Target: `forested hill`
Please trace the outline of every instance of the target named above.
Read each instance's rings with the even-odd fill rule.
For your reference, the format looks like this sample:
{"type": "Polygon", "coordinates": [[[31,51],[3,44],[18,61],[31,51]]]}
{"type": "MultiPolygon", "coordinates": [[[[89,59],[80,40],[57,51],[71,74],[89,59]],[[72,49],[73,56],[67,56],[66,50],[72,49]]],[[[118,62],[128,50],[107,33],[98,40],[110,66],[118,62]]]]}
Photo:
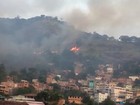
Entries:
{"type": "Polygon", "coordinates": [[[0,18],[0,63],[4,64],[8,67],[13,68],[18,68],[29,67],[40,66],[45,68],[48,65],[54,65],[58,69],[73,69],[75,62],[79,62],[83,64],[87,70],[89,69],[93,69],[96,65],[104,63],[123,64],[132,61],[136,62],[140,61],[140,38],[134,36],[130,37],[126,35],[120,36],[120,38],[116,39],[107,35],[101,35],[95,32],[91,33],[83,32],[77,30],[72,26],[65,22],[60,20],[56,17],[51,17],[43,15],[27,19],[23,19],[18,17],[12,19],[10,18],[0,18]],[[71,48],[76,46],[80,50],[75,52],[70,51],[71,48]]]}

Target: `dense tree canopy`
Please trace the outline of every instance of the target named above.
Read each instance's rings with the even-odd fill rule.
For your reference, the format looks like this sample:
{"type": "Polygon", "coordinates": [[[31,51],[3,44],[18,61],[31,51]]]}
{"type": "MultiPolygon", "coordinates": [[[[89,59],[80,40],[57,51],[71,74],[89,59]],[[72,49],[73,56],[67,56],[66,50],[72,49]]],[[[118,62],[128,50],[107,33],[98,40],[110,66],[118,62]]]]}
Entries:
{"type": "Polygon", "coordinates": [[[37,97],[36,95],[35,100],[39,101],[48,102],[53,101],[57,101],[61,98],[63,97],[60,93],[53,91],[52,91],[47,90],[43,91],[37,94],[37,97]]]}
{"type": "Polygon", "coordinates": [[[0,82],[4,81],[4,79],[5,79],[7,74],[4,64],[0,64],[0,82]]]}

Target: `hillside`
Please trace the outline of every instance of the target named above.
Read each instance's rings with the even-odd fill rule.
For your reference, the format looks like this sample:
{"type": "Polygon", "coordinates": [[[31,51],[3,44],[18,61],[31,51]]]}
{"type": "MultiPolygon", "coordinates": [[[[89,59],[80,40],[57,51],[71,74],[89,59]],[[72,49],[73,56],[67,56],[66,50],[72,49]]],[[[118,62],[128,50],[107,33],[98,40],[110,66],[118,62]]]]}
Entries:
{"type": "Polygon", "coordinates": [[[0,18],[0,63],[5,64],[8,68],[13,69],[28,67],[35,67],[39,66],[44,68],[49,65],[53,65],[57,69],[74,69],[75,62],[79,62],[83,64],[86,70],[93,69],[99,64],[105,63],[112,63],[116,65],[121,64],[125,64],[130,61],[140,61],[140,38],[133,36],[134,37],[122,36],[121,35],[120,40],[110,37],[106,35],[101,35],[97,33],[92,33],[82,32],[76,29],[72,26],[63,21],[60,20],[56,17],[50,17],[43,15],[27,19],[23,19],[18,17],[12,19],[8,18],[0,18]],[[70,51],[70,49],[75,46],[81,50],[74,52],[70,51]]]}

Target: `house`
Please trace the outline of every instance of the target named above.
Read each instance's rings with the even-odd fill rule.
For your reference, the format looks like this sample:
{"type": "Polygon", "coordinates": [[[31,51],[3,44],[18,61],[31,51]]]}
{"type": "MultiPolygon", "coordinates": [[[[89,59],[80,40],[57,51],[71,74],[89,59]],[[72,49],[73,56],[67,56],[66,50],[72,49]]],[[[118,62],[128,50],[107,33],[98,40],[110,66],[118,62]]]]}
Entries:
{"type": "Polygon", "coordinates": [[[46,89],[46,85],[42,83],[39,82],[38,79],[33,79],[32,81],[32,85],[35,89],[37,92],[44,91],[42,90],[46,89]]]}
{"type": "Polygon", "coordinates": [[[76,96],[69,96],[68,99],[69,104],[70,103],[81,104],[82,104],[82,97],[76,96]]]}
{"type": "Polygon", "coordinates": [[[139,79],[139,77],[138,76],[129,76],[130,80],[131,78],[133,82],[134,81],[137,79],[139,79]]]}
{"type": "Polygon", "coordinates": [[[140,91],[136,91],[135,95],[136,94],[135,96],[137,97],[140,97],[140,91]]]}
{"type": "Polygon", "coordinates": [[[125,96],[126,100],[129,99],[133,99],[134,97],[134,93],[131,91],[126,91],[126,98],[125,96]]]}
{"type": "Polygon", "coordinates": [[[9,101],[0,101],[0,105],[44,105],[44,103],[42,102],[21,102],[9,101]]]}
{"type": "Polygon", "coordinates": [[[128,99],[133,98],[133,92],[131,91],[129,91],[125,88],[120,87],[116,87],[112,89],[111,90],[111,96],[112,100],[114,100],[116,102],[123,102],[128,99]]]}
{"type": "Polygon", "coordinates": [[[117,85],[118,84],[114,82],[110,82],[107,84],[109,89],[115,88],[117,85]]]}
{"type": "Polygon", "coordinates": [[[99,103],[103,102],[106,98],[107,100],[107,98],[109,94],[107,93],[99,93],[101,92],[95,94],[95,101],[99,103]]]}
{"type": "Polygon", "coordinates": [[[59,100],[57,105],[65,105],[65,99],[61,99],[59,100]]]}
{"type": "MultiPolygon", "coordinates": [[[[23,104],[23,105],[44,105],[44,103],[42,102],[35,101],[34,97],[36,96],[34,94],[27,94],[27,95],[23,96],[22,95],[14,96],[10,98],[6,101],[11,102],[11,104],[6,104],[6,105],[22,105],[23,104]],[[15,103],[15,104],[12,104],[15,103]],[[24,104],[23,103],[24,103],[24,104]],[[26,103],[26,104],[25,104],[26,103]]],[[[3,104],[0,104],[0,105],[3,105],[3,104]]]]}
{"type": "Polygon", "coordinates": [[[8,95],[9,93],[9,88],[4,85],[0,85],[0,92],[5,94],[8,95]]]}
{"type": "Polygon", "coordinates": [[[7,101],[0,101],[0,105],[30,105],[25,102],[19,102],[7,101]]]}
{"type": "Polygon", "coordinates": [[[29,87],[29,82],[26,80],[22,80],[20,81],[22,82],[18,83],[18,87],[21,88],[25,88],[29,87]]]}
{"type": "Polygon", "coordinates": [[[0,87],[0,92],[5,94],[8,95],[11,93],[12,93],[12,91],[16,86],[14,82],[12,81],[8,81],[4,82],[1,82],[0,87]]]}
{"type": "Polygon", "coordinates": [[[113,67],[107,67],[107,73],[113,74],[113,67]]]}

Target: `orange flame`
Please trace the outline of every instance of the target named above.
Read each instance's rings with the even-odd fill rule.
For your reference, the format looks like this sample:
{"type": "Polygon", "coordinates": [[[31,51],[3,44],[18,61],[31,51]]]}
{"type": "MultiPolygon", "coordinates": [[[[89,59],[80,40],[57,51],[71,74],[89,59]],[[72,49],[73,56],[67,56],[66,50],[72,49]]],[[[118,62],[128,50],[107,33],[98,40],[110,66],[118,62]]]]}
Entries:
{"type": "Polygon", "coordinates": [[[81,49],[79,48],[75,46],[76,47],[73,47],[69,50],[76,53],[77,52],[81,49]]]}

